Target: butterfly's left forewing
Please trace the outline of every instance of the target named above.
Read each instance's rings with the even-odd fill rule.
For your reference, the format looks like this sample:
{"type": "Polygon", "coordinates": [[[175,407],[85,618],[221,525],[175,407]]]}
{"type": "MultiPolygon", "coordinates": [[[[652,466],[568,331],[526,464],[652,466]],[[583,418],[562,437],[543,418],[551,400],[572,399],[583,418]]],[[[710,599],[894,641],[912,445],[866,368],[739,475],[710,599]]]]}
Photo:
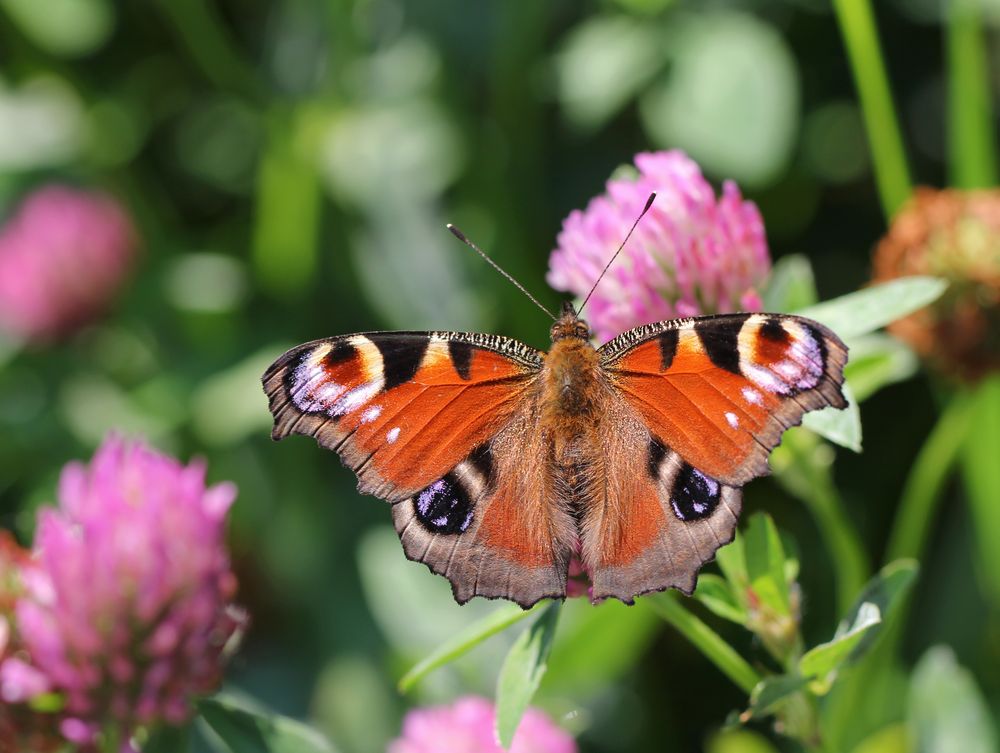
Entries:
{"type": "Polygon", "coordinates": [[[381,332],[329,338],[296,347],[277,360],[264,375],[263,382],[275,420],[273,435],[277,440],[294,433],[312,436],[323,446],[335,450],[358,477],[360,490],[393,503],[393,519],[407,555],[451,580],[456,597],[461,603],[476,595],[508,598],[527,606],[541,598],[564,594],[573,523],[553,500],[554,486],[537,425],[537,385],[542,353],[508,338],[472,333],[381,332]]]}

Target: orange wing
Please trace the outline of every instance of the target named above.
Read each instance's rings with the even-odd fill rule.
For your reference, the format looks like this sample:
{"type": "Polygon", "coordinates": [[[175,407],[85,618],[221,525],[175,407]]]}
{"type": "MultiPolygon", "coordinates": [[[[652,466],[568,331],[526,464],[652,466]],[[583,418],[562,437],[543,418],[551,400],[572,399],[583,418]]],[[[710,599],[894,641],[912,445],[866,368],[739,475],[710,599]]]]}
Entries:
{"type": "Polygon", "coordinates": [[[800,317],[770,314],[735,314],[662,322],[633,329],[604,345],[599,352],[608,379],[642,419],[650,433],[702,474],[729,486],[740,487],[754,477],[768,473],[767,457],[786,429],[801,422],[804,412],[828,406],[843,408],[847,404],[840,390],[848,350],[839,338],[819,323],[800,317]]]}
{"type": "Polygon", "coordinates": [[[346,465],[358,474],[360,491],[394,502],[412,496],[443,476],[508,423],[540,368],[542,354],[513,340],[490,335],[438,332],[390,332],[349,335],[310,342],[287,352],[268,369],[262,379],[275,420],[272,436],[278,440],[295,433],[313,436],[323,446],[338,452],[346,465]]]}
{"type": "Polygon", "coordinates": [[[631,604],[635,596],[672,587],[689,594],[694,591],[698,570],[715,555],[716,550],[732,540],[741,506],[741,489],[720,483],[698,471],[645,430],[628,411],[617,411],[612,407],[602,425],[603,454],[606,460],[602,493],[584,507],[581,529],[583,562],[590,574],[594,601],[612,597],[631,604]]]}
{"type": "Polygon", "coordinates": [[[322,446],[335,450],[359,478],[359,490],[393,503],[393,520],[407,557],[450,579],[456,599],[462,603],[477,595],[507,598],[527,607],[542,598],[565,596],[567,565],[576,535],[572,517],[559,506],[543,437],[538,430],[537,386],[542,354],[515,341],[487,334],[392,332],[351,335],[312,342],[290,350],[269,368],[262,379],[275,420],[273,435],[276,440],[295,433],[313,436],[322,446]]]}

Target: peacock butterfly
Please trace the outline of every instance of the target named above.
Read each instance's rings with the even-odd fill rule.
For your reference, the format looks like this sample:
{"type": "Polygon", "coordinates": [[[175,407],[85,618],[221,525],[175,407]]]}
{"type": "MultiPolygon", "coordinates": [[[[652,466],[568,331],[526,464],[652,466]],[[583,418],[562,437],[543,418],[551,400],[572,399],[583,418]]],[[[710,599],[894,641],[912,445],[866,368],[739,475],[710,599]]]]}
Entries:
{"type": "Polygon", "coordinates": [[[595,349],[586,323],[568,302],[550,331],[552,346],[548,353],[498,335],[455,332],[375,332],[326,338],[292,348],[267,369],[262,379],[274,420],[273,439],[300,433],[335,451],[359,479],[359,491],[387,500],[406,556],[447,577],[460,604],[476,596],[509,599],[526,608],[544,598],[565,598],[570,557],[578,553],[592,580],[594,601],[613,597],[630,604],[637,595],[673,587],[691,594],[700,568],[734,536],[744,483],[769,472],[767,458],[785,431],[810,410],[848,405],[840,389],[848,349],[834,333],[815,321],[787,314],[741,313],[671,320],[635,327],[595,349]]]}

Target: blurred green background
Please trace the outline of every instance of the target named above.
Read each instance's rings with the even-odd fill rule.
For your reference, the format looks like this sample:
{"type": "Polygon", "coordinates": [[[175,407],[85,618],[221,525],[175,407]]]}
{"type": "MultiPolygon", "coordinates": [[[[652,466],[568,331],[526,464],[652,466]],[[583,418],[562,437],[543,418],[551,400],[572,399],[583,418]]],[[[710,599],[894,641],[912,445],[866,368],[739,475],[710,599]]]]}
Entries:
{"type": "MultiPolygon", "coordinates": [[[[763,211],[773,256],[808,254],[823,299],[866,284],[873,245],[885,228],[854,85],[836,20],[825,0],[360,1],[338,0],[0,0],[0,213],[8,214],[30,187],[55,180],[108,189],[133,211],[144,245],[136,273],[110,316],[57,347],[0,352],[0,523],[29,541],[37,505],[52,500],[58,471],[68,459],[87,457],[108,429],[139,435],[182,457],[204,456],[212,480],[233,479],[241,489],[230,532],[233,556],[254,624],[228,681],[285,714],[313,719],[347,753],[381,750],[396,733],[406,707],[476,691],[490,696],[508,636],[499,636],[401,698],[394,685],[406,667],[494,604],[453,605],[447,583],[404,559],[383,503],[354,493],[354,479],[333,456],[302,437],[274,445],[259,375],[274,356],[298,342],[339,333],[390,328],[492,330],[545,348],[548,323],[538,310],[444,230],[453,221],[548,305],[559,303],[542,279],[563,216],[602,190],[605,179],[639,150],[680,147],[716,182],[733,177],[763,211]]],[[[595,609],[579,601],[568,605],[539,703],[579,734],[583,751],[753,749],[750,743],[710,739],[746,697],[650,612],[611,604],[595,609]]],[[[940,642],[950,645],[996,713],[1000,706],[1000,600],[986,589],[969,513],[954,487],[937,516],[903,647],[909,661],[940,642]]],[[[937,414],[940,387],[923,375],[879,394],[863,406],[866,453],[837,452],[836,481],[873,564],[881,559],[903,481],[937,414]]],[[[935,0],[887,0],[877,3],[877,19],[913,173],[920,182],[939,185],[947,178],[943,29],[935,0]]],[[[768,478],[746,489],[746,511],[766,510],[799,544],[807,641],[826,640],[837,621],[832,562],[806,509],[768,478]]],[[[746,632],[722,623],[716,627],[746,655],[755,651],[746,632]]]]}

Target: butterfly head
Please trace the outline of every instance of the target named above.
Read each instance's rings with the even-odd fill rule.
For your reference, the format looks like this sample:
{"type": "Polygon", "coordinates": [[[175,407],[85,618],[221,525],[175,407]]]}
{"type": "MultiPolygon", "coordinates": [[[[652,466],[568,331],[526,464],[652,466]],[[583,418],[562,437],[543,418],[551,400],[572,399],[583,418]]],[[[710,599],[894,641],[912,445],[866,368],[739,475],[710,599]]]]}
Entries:
{"type": "Polygon", "coordinates": [[[589,341],[591,335],[590,328],[586,321],[580,319],[571,302],[567,301],[563,305],[561,316],[550,329],[550,337],[553,342],[567,338],[576,338],[589,341]]]}

